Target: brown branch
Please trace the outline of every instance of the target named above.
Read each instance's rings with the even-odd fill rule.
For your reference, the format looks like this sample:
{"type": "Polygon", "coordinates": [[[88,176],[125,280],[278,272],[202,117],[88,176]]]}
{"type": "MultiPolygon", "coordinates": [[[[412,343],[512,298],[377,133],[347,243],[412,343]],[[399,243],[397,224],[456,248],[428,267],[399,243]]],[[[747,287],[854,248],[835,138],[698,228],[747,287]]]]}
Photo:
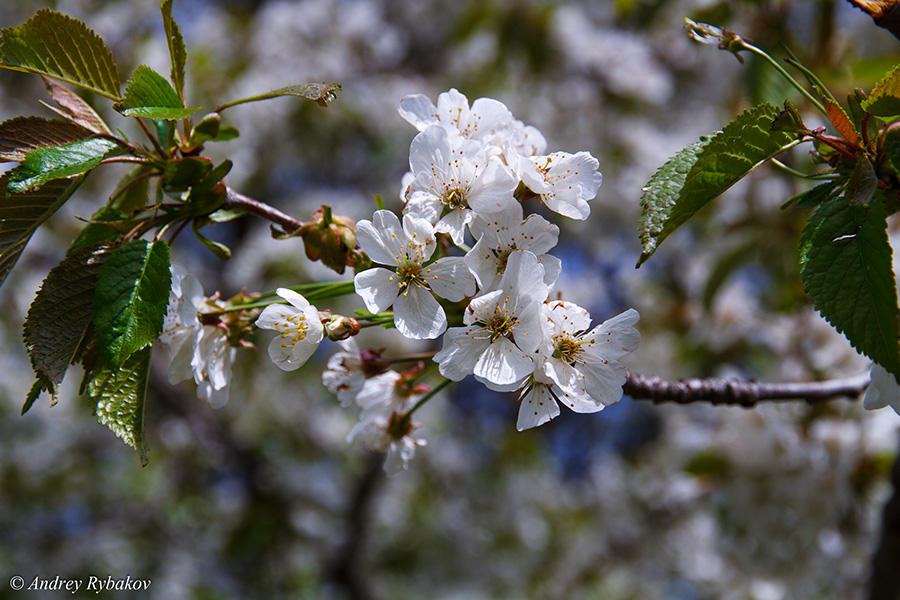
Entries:
{"type": "Polygon", "coordinates": [[[300,229],[304,223],[266,204],[244,195],[229,187],[228,186],[227,191],[226,199],[221,208],[230,209],[238,209],[270,221],[281,226],[285,233],[292,233],[300,229]]]}
{"type": "Polygon", "coordinates": [[[685,404],[696,402],[709,402],[715,405],[735,405],[752,408],[758,402],[768,400],[779,401],[802,400],[811,403],[824,401],[840,397],[855,399],[866,389],[871,377],[866,373],[849,378],[812,382],[786,383],[770,383],[717,379],[688,379],[669,381],[656,377],[648,377],[629,371],[623,392],[635,399],[649,400],[655,403],[670,402],[685,404]]]}

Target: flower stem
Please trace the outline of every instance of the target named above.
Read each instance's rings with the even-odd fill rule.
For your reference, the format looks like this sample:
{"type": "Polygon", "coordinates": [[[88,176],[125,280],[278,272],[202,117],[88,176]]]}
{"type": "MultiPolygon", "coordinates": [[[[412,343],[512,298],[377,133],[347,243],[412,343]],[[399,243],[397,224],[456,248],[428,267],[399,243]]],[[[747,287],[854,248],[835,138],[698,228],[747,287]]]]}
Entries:
{"type": "Polygon", "coordinates": [[[404,415],[404,419],[409,419],[413,413],[417,410],[429,400],[451,383],[450,379],[444,379],[429,392],[424,396],[404,415]]]}
{"type": "Polygon", "coordinates": [[[768,61],[784,78],[816,107],[821,113],[827,117],[827,111],[820,101],[816,98],[792,76],[776,61],[764,51],[742,39],[741,40],[741,47],[754,53],[768,61]]]}

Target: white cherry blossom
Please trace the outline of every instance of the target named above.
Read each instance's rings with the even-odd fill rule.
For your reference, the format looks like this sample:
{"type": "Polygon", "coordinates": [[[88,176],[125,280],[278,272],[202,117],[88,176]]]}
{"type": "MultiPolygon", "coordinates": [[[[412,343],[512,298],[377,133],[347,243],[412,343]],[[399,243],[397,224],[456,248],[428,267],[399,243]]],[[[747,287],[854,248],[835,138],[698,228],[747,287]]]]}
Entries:
{"type": "Polygon", "coordinates": [[[498,288],[472,300],[464,313],[465,327],[449,328],[445,334],[443,348],[434,357],[443,376],[454,381],[459,381],[471,374],[488,385],[507,385],[521,380],[534,371],[533,355],[541,342],[543,334],[540,319],[540,306],[546,299],[549,289],[544,280],[544,270],[533,253],[525,251],[511,254],[498,288]]]}
{"type": "Polygon", "coordinates": [[[467,140],[458,146],[453,146],[446,130],[438,126],[432,126],[419,133],[412,141],[410,149],[410,167],[414,177],[406,190],[407,197],[404,212],[424,218],[434,225],[437,232],[448,233],[456,244],[462,244],[466,226],[472,219],[475,213],[492,213],[508,210],[515,202],[514,194],[518,181],[512,170],[498,159],[489,157],[481,143],[467,140]]]}
{"type": "Polygon", "coordinates": [[[626,379],[626,368],[618,361],[627,354],[637,349],[641,336],[634,326],[640,317],[637,311],[630,309],[589,330],[591,320],[588,311],[570,302],[558,300],[546,303],[542,307],[544,334],[549,346],[542,349],[541,369],[546,379],[556,384],[566,397],[564,404],[573,411],[583,413],[600,411],[603,406],[618,402],[622,396],[622,387],[626,379]]]}
{"type": "Polygon", "coordinates": [[[426,440],[411,435],[420,425],[412,421],[407,413],[428,389],[411,382],[409,375],[414,379],[421,370],[415,370],[405,375],[391,370],[366,380],[356,399],[357,404],[361,407],[360,420],[346,437],[349,444],[358,439],[371,451],[388,453],[383,470],[392,475],[408,468],[408,463],[413,457],[417,447],[426,445],[426,440]]]}
{"type": "Polygon", "coordinates": [[[522,157],[519,159],[518,174],[522,181],[531,191],[540,196],[542,202],[551,210],[564,216],[579,220],[585,220],[590,214],[589,201],[595,197],[602,182],[602,176],[599,170],[599,161],[589,153],[583,151],[575,154],[556,152],[543,156],[522,157]]]}
{"type": "Polygon", "coordinates": [[[202,324],[199,317],[214,301],[204,296],[200,281],[176,263],[170,268],[173,274],[171,292],[162,334],[158,340],[169,349],[172,360],[168,375],[169,382],[174,385],[186,380],[193,378],[197,386],[198,397],[206,401],[214,408],[222,407],[228,402],[233,363],[236,355],[236,349],[230,343],[225,329],[217,326],[202,324]]]}
{"type": "Polygon", "coordinates": [[[863,404],[865,409],[870,410],[876,410],[889,406],[900,416],[900,385],[894,375],[879,365],[873,363],[871,371],[871,382],[868,387],[865,394],[863,404]]]}
{"type": "Polygon", "coordinates": [[[559,259],[546,253],[558,243],[559,228],[539,215],[533,214],[523,221],[523,212],[520,203],[515,203],[504,212],[476,216],[470,226],[473,235],[478,241],[465,257],[466,264],[475,276],[482,290],[491,290],[496,288],[505,270],[510,253],[517,251],[529,251],[535,254],[543,266],[545,273],[545,282],[552,288],[557,281],[561,268],[559,259]]]}
{"type": "Polygon", "coordinates": [[[378,210],[371,221],[363,220],[357,224],[357,238],[360,246],[374,262],[388,266],[372,268],[357,274],[354,281],[356,291],[371,312],[380,313],[393,305],[395,325],[403,336],[413,339],[434,339],[446,330],[447,322],[444,310],[431,293],[452,301],[458,301],[475,293],[475,282],[462,257],[444,257],[426,266],[436,247],[435,229],[425,220],[410,214],[404,215],[402,227],[399,218],[388,210],[378,210]]]}
{"type": "Polygon", "coordinates": [[[307,362],[323,338],[323,326],[317,310],[300,293],[284,288],[277,288],[276,293],[290,304],[273,304],[266,307],[262,312],[256,322],[258,328],[274,330],[279,333],[268,345],[268,353],[272,361],[281,369],[287,371],[295,370],[307,362]]]}
{"type": "Polygon", "coordinates": [[[362,357],[358,345],[352,337],[338,342],[341,349],[329,358],[323,376],[323,383],[327,389],[336,395],[342,406],[348,406],[353,403],[366,381],[366,377],[362,367],[362,357]]]}
{"type": "Polygon", "coordinates": [[[432,126],[440,126],[454,136],[480,141],[494,132],[507,129],[514,121],[512,114],[502,102],[489,98],[480,98],[474,101],[470,109],[467,97],[454,88],[439,95],[436,106],[427,96],[420,94],[406,96],[400,101],[399,114],[421,132],[432,126]]]}

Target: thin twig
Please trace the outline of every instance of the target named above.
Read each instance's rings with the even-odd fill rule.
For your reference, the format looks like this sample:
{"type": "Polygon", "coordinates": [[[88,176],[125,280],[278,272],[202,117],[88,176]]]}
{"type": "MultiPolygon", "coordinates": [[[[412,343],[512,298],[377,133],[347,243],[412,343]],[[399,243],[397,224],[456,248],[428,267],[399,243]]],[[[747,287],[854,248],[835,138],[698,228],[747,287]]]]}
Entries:
{"type": "Polygon", "coordinates": [[[856,399],[869,386],[870,378],[868,372],[853,377],[823,381],[790,383],[770,383],[717,379],[688,379],[670,381],[629,372],[623,392],[635,399],[652,401],[656,403],[671,402],[682,404],[697,402],[707,402],[717,405],[733,405],[752,407],[759,402],[768,400],[779,401],[801,400],[811,403],[819,402],[841,397],[856,399]]]}
{"type": "Polygon", "coordinates": [[[232,188],[228,187],[227,192],[226,199],[222,207],[226,209],[238,209],[252,214],[280,225],[286,233],[292,233],[300,229],[304,223],[266,204],[244,195],[238,192],[232,188]]]}

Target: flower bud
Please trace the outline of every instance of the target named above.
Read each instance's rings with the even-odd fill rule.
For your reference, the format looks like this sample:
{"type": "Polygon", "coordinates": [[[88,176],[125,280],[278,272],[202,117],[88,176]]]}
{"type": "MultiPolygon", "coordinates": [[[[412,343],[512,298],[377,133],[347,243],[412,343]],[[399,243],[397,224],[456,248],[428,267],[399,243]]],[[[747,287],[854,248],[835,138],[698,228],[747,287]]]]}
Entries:
{"type": "Polygon", "coordinates": [[[319,313],[325,326],[325,334],[330,340],[337,341],[344,340],[359,333],[360,329],[360,324],[356,319],[341,315],[333,315],[326,313],[319,313]]]}
{"type": "Polygon", "coordinates": [[[298,232],[304,242],[305,253],[310,260],[320,260],[324,264],[341,275],[344,271],[346,266],[354,264],[351,255],[357,245],[355,223],[349,218],[342,216],[332,216],[330,206],[323,205],[321,209],[317,210],[309,221],[302,226],[298,232]]]}

